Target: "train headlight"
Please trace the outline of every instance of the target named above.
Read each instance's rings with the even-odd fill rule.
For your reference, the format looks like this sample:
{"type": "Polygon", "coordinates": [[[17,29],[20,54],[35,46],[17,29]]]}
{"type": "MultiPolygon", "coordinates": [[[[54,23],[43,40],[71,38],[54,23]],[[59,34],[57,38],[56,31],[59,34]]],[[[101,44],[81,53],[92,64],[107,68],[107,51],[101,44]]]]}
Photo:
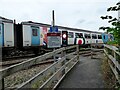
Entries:
{"type": "Polygon", "coordinates": [[[63,38],[66,39],[66,34],[63,34],[63,38]]]}
{"type": "Polygon", "coordinates": [[[68,32],[66,31],[62,31],[62,46],[67,46],[68,44],[68,32]]]}

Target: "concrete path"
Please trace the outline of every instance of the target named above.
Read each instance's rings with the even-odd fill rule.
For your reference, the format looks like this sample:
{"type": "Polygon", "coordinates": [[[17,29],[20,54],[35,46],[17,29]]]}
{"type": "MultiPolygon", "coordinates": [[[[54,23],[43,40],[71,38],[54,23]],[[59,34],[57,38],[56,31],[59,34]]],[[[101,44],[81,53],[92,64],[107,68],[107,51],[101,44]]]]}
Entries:
{"type": "Polygon", "coordinates": [[[104,88],[104,83],[101,70],[101,64],[102,60],[98,59],[91,59],[90,57],[86,57],[80,56],[80,63],[77,64],[70,72],[60,84],[57,89],[62,88],[104,88]]]}

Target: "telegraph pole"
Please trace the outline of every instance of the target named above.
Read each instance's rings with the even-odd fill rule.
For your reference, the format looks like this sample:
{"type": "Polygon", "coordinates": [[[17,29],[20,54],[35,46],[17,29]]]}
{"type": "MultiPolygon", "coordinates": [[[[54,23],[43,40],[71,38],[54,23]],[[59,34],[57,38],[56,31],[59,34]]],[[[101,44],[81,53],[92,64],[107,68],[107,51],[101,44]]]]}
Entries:
{"type": "Polygon", "coordinates": [[[55,14],[54,16],[54,10],[52,10],[52,25],[54,28],[55,24],[55,16],[54,18],[55,14]]]}
{"type": "MultiPolygon", "coordinates": [[[[52,12],[52,24],[54,30],[55,22],[54,11],[53,9],[52,12]]],[[[54,63],[56,60],[56,55],[54,53],[54,63]]],[[[55,47],[54,50],[55,52],[55,47]]]]}

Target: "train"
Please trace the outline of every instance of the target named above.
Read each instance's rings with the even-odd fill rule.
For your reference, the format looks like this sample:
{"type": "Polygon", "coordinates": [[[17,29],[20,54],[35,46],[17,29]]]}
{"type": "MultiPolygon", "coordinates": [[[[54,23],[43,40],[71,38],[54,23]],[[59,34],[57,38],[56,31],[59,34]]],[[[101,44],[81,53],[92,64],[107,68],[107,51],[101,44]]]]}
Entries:
{"type": "MultiPolygon", "coordinates": [[[[25,54],[25,52],[32,52],[36,54],[47,49],[48,40],[47,37],[47,33],[50,33],[50,29],[51,25],[50,24],[46,24],[29,21],[26,21],[16,24],[15,20],[8,19],[3,17],[0,17],[0,45],[2,48],[2,52],[3,56],[6,55],[13,55],[17,53],[21,53],[25,54]]],[[[106,33],[92,31],[80,29],[67,27],[61,26],[55,26],[58,28],[58,32],[56,33],[60,33],[61,41],[61,45],[62,47],[62,43],[63,37],[64,37],[63,32],[67,32],[65,33],[67,37],[65,37],[67,45],[73,45],[78,44],[82,46],[88,47],[92,44],[101,44],[105,43],[109,40],[114,40],[114,39],[113,35],[106,33]]]]}

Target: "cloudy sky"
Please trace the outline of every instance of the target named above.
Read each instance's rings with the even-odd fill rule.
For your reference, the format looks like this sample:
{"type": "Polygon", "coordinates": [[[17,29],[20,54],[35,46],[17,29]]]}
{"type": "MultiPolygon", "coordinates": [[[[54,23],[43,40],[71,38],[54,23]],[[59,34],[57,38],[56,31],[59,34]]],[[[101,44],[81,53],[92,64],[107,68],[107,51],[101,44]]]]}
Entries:
{"type": "Polygon", "coordinates": [[[100,16],[109,15],[107,14],[117,16],[117,12],[111,12],[111,13],[106,11],[108,7],[113,6],[120,0],[117,0],[80,0],[0,0],[0,16],[2,16],[9,19],[16,19],[17,23],[19,23],[23,21],[31,21],[43,23],[51,24],[52,16],[52,10],[55,10],[55,24],[58,25],[70,27],[76,28],[85,29],[93,31],[98,31],[99,27],[104,26],[108,26],[107,21],[101,19],[100,16]]]}

